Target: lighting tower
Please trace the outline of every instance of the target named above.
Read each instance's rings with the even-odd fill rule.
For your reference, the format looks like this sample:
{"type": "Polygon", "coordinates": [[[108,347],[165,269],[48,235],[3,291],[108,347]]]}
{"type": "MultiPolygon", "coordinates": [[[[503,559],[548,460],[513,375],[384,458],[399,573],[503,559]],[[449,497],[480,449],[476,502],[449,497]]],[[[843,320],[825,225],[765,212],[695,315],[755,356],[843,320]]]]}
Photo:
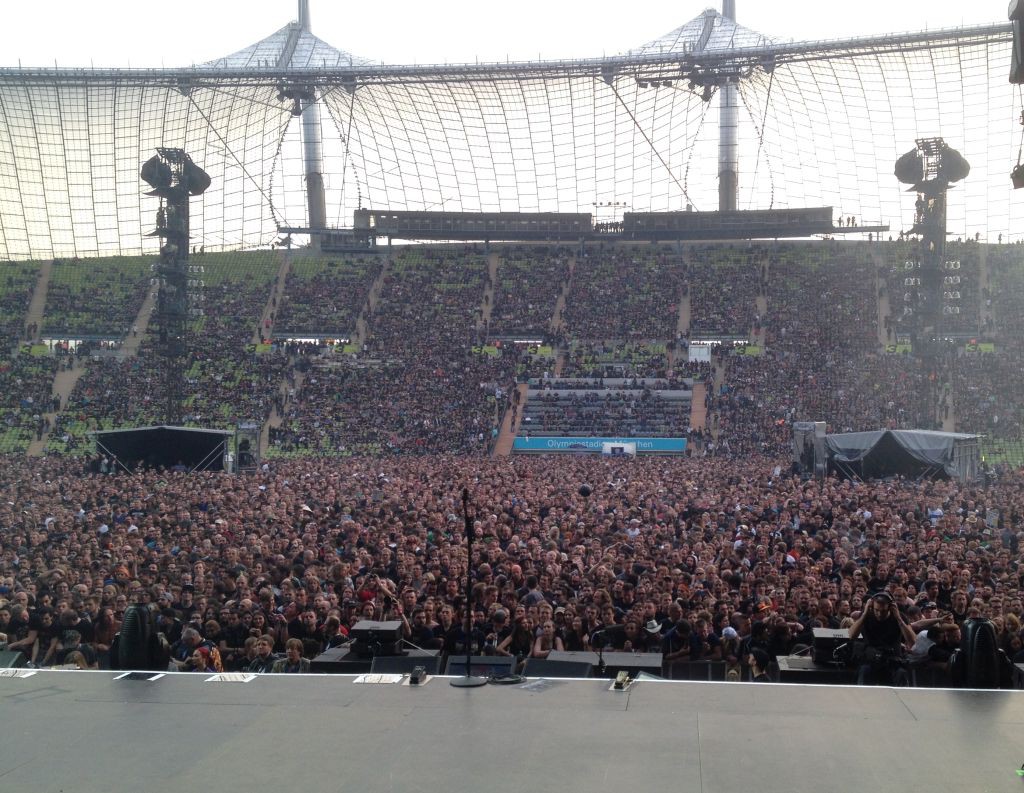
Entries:
{"type": "Polygon", "coordinates": [[[909,257],[904,266],[904,315],[900,323],[909,331],[915,352],[924,359],[935,361],[939,355],[944,334],[943,323],[943,287],[945,271],[946,194],[951,184],[965,178],[970,173],[970,166],[960,153],[948,146],[942,138],[923,138],[916,140],[916,148],[903,155],[896,163],[895,174],[898,180],[913,187],[909,189],[917,192],[914,223],[909,233],[920,235],[920,244],[915,255],[909,257]]]}
{"type": "Polygon", "coordinates": [[[143,164],[140,175],[153,189],[147,195],[160,197],[160,204],[156,217],[156,229],[148,235],[162,238],[159,261],[153,265],[153,282],[159,289],[154,317],[158,332],[157,352],[161,365],[161,382],[164,401],[164,423],[179,426],[183,421],[184,379],[188,352],[187,327],[189,312],[189,198],[203,193],[211,184],[210,175],[194,164],[185,150],[173,148],[158,148],[155,156],[143,164]]]}

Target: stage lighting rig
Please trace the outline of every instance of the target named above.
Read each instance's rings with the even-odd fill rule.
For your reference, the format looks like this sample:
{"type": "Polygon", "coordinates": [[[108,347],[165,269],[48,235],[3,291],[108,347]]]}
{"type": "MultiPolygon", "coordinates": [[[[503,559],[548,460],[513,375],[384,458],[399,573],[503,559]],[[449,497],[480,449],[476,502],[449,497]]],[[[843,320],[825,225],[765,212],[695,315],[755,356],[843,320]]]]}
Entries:
{"type": "Polygon", "coordinates": [[[914,223],[910,233],[920,235],[920,243],[917,253],[908,259],[904,273],[906,287],[903,321],[918,355],[934,364],[943,351],[943,331],[944,300],[955,300],[954,293],[960,290],[945,289],[946,194],[951,185],[966,178],[970,172],[970,165],[962,155],[939,138],[924,138],[916,140],[916,148],[902,155],[896,162],[895,175],[900,182],[911,185],[910,190],[917,192],[914,223]]]}
{"type": "Polygon", "coordinates": [[[189,197],[202,195],[211,185],[211,177],[192,161],[183,149],[159,147],[156,154],[141,166],[140,176],[152,189],[145,194],[161,200],[156,215],[156,229],[148,235],[161,238],[159,258],[152,268],[154,276],[152,282],[158,289],[154,319],[158,334],[158,351],[162,368],[161,377],[165,402],[164,421],[171,425],[181,424],[183,417],[185,359],[187,355],[187,322],[189,317],[202,307],[202,289],[205,283],[189,265],[190,228],[189,217],[189,197]]]}
{"type": "Polygon", "coordinates": [[[895,174],[900,182],[911,185],[910,191],[931,195],[945,193],[952,184],[966,178],[970,172],[970,165],[962,155],[939,138],[929,138],[916,140],[917,147],[897,159],[895,174]]]}

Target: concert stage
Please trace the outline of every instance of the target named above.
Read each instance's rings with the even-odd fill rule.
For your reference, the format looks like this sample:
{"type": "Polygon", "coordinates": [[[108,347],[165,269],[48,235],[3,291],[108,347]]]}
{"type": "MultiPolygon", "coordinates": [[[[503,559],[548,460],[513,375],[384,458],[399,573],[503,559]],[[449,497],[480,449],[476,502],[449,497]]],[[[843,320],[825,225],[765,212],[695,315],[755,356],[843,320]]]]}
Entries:
{"type": "Polygon", "coordinates": [[[675,791],[771,791],[1012,790],[1023,784],[1015,773],[1024,761],[1024,692],[865,688],[765,684],[638,681],[625,692],[609,691],[610,680],[532,681],[533,687],[489,685],[478,689],[453,689],[443,677],[420,686],[357,684],[350,675],[266,675],[245,683],[208,683],[206,674],[168,674],[154,682],[114,680],[119,673],[40,671],[28,678],[0,677],[4,738],[0,745],[0,786],[3,790],[169,793],[184,791],[313,790],[410,793],[483,790],[498,793],[539,785],[546,791],[670,790],[675,791]]]}

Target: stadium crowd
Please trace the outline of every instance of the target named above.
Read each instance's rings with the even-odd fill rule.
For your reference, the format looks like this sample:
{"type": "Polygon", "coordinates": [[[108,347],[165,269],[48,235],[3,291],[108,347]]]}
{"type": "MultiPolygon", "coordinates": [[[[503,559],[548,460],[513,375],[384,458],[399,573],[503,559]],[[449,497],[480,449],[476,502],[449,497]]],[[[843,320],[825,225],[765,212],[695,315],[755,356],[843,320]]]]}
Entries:
{"type": "Polygon", "coordinates": [[[691,302],[690,336],[694,338],[727,336],[744,337],[758,330],[758,318],[756,312],[756,298],[764,289],[763,264],[768,252],[759,246],[736,248],[729,246],[697,246],[689,252],[686,275],[691,302]]]}
{"type": "Polygon", "coordinates": [[[723,385],[708,398],[713,425],[719,433],[718,449],[727,454],[781,453],[790,442],[790,425],[794,421],[827,419],[831,432],[855,431],[871,427],[932,429],[937,426],[940,395],[939,384],[919,358],[880,352],[874,267],[861,251],[824,246],[792,247],[776,251],[769,259],[765,347],[758,356],[732,355],[721,357],[725,372],[723,385]]]}
{"type": "Polygon", "coordinates": [[[356,320],[366,304],[372,285],[379,276],[383,266],[379,257],[367,258],[356,257],[339,262],[332,260],[322,261],[297,257],[292,262],[284,292],[284,297],[275,324],[275,332],[297,336],[316,336],[335,335],[346,338],[355,330],[356,320]]]}
{"type": "Polygon", "coordinates": [[[683,286],[682,265],[679,256],[659,250],[647,251],[640,249],[610,247],[588,252],[586,256],[577,258],[562,316],[563,335],[580,340],[666,340],[675,338],[679,319],[679,301],[683,286]]]}
{"type": "MultiPolygon", "coordinates": [[[[250,278],[227,277],[208,259],[204,316],[198,320],[188,377],[190,421],[219,426],[266,417],[275,405],[284,422],[270,433],[274,458],[254,474],[115,473],[108,459],[82,470],[81,458],[0,458],[0,633],[39,664],[103,665],[120,620],[133,601],[156,607],[177,668],[303,671],[310,657],[341,642],[358,618],[404,619],[410,642],[453,652],[464,645],[465,574],[473,575],[474,640],[486,651],[541,658],[553,648],[584,649],[599,639],[618,649],[663,651],[666,664],[712,658],[743,668],[754,652],[780,656],[808,642],[813,626],[854,626],[872,593],[885,589],[914,626],[954,624],[975,613],[995,620],[1004,650],[1020,661],[1024,474],[999,469],[982,485],[941,482],[805,482],[788,474],[785,462],[792,420],[828,418],[831,430],[937,426],[951,403],[959,426],[1019,437],[1019,403],[1005,392],[1021,382],[1013,350],[960,355],[952,372],[929,372],[916,357],[880,351],[877,291],[890,275],[861,246],[795,245],[674,255],[663,250],[599,250],[576,261],[562,322],[569,338],[560,374],[522,405],[511,387],[534,367],[513,347],[485,348],[484,326],[526,329],[550,315],[569,266],[559,255],[544,261],[549,282],[533,284],[513,253],[499,264],[495,283],[480,252],[433,249],[400,252],[388,266],[378,298],[367,305],[369,336],[360,352],[313,354],[300,344],[267,353],[252,346],[276,271],[273,261],[250,278]],[[694,373],[708,381],[709,429],[700,459],[484,458],[507,402],[519,414],[548,405],[558,382],[579,392],[535,429],[602,434],[678,434],[690,417],[656,392],[694,373]],[[765,348],[743,356],[719,347],[712,363],[678,363],[687,351],[675,334],[686,282],[707,281],[704,265],[729,273],[730,288],[691,294],[692,328],[741,335],[764,328],[765,348]],[[458,495],[464,485],[472,491],[478,551],[467,561],[458,495]],[[627,380],[613,391],[598,391],[616,376],[627,380]]],[[[69,448],[85,427],[150,422],[159,394],[149,339],[134,359],[90,362],[55,432],[69,448]]],[[[21,354],[0,370],[5,422],[19,432],[35,431],[59,361],[21,354]]],[[[996,288],[992,308],[998,328],[1014,329],[1013,302],[996,288]]],[[[1019,276],[1013,256],[993,256],[995,275],[1008,283],[1019,276]]],[[[294,306],[313,306],[308,282],[289,281],[294,306]]]]}
{"type": "Polygon", "coordinates": [[[497,280],[493,291],[494,297],[488,329],[491,336],[524,336],[536,340],[548,337],[558,298],[569,277],[569,255],[564,251],[555,250],[550,252],[510,249],[503,252],[497,272],[497,280]]]}
{"type": "Polygon", "coordinates": [[[667,398],[657,389],[644,387],[626,390],[545,391],[538,394],[528,402],[524,410],[526,426],[531,433],[543,435],[564,435],[610,437],[683,437],[689,429],[691,407],[689,400],[667,398]]]}
{"type": "Polygon", "coordinates": [[[457,652],[465,640],[461,627],[467,568],[472,577],[473,639],[490,652],[537,657],[559,642],[568,649],[588,648],[601,636],[617,649],[663,651],[667,663],[717,658],[740,667],[754,649],[780,656],[807,642],[813,626],[850,627],[875,592],[887,591],[908,622],[922,629],[981,615],[994,620],[1002,647],[1020,661],[1024,473],[998,470],[985,486],[948,482],[801,480],[764,458],[743,461],[662,459],[532,458],[491,459],[443,456],[277,461],[246,477],[154,471],[103,475],[71,458],[0,458],[0,634],[39,664],[103,665],[129,603],[153,604],[178,668],[301,671],[306,659],[339,642],[361,617],[407,620],[406,634],[415,644],[457,652]],[[475,555],[467,561],[459,493],[470,490],[475,555]]]}
{"type": "MultiPolygon", "coordinates": [[[[204,266],[203,314],[192,318],[188,344],[188,367],[185,373],[186,402],[185,424],[218,427],[234,426],[243,421],[263,422],[279,399],[278,386],[292,371],[291,357],[282,351],[258,352],[252,342],[255,329],[267,303],[273,271],[268,263],[262,267],[234,266],[229,257],[208,257],[204,266]]],[[[82,361],[85,368],[69,398],[65,412],[58,417],[54,443],[62,450],[81,448],[85,430],[162,423],[161,366],[157,348],[157,327],[150,326],[137,355],[123,358],[106,357],[82,361]]]]}
{"type": "Polygon", "coordinates": [[[514,352],[497,357],[469,354],[440,358],[355,366],[327,366],[309,370],[285,410],[282,425],[270,432],[275,454],[309,453],[327,456],[346,456],[354,454],[426,454],[483,452],[490,446],[499,396],[513,383],[514,352]]]}
{"type": "Polygon", "coordinates": [[[55,260],[46,295],[43,332],[56,337],[76,338],[87,337],[123,337],[129,332],[149,289],[150,261],[140,257],[121,257],[83,260],[76,257],[72,259],[55,260]]]}

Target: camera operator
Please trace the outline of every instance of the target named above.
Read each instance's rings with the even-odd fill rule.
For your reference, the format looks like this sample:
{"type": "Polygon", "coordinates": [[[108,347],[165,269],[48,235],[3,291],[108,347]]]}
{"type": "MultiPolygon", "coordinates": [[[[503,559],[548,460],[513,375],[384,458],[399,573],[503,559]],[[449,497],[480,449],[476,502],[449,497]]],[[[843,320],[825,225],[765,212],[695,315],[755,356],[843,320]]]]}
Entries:
{"type": "Polygon", "coordinates": [[[907,680],[904,667],[904,645],[913,647],[916,637],[912,629],[904,620],[894,603],[892,596],[886,590],[874,594],[856,622],[850,627],[849,634],[852,640],[863,637],[865,644],[863,660],[858,675],[858,685],[898,685],[907,680]]]}

